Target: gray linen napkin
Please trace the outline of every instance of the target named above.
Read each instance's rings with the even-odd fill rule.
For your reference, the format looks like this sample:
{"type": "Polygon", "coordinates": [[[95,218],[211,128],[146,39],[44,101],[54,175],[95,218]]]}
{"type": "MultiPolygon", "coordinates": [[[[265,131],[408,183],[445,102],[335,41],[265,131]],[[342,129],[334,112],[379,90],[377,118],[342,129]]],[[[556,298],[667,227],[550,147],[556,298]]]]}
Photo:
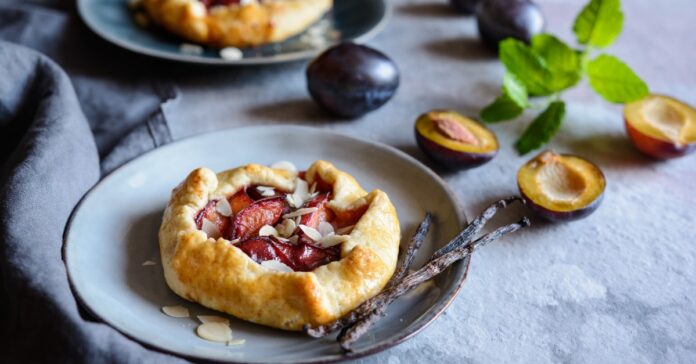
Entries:
{"type": "Polygon", "coordinates": [[[137,57],[97,42],[76,19],[72,7],[0,3],[0,38],[32,47],[49,55],[68,71],[68,75],[49,58],[22,46],[0,41],[0,336],[0,362],[172,362],[180,359],[147,349],[82,311],[71,292],[61,254],[63,230],[72,210],[83,194],[96,183],[103,174],[137,155],[172,140],[165,120],[176,106],[177,90],[145,77],[147,69],[132,70],[133,63],[141,62],[137,57]]]}

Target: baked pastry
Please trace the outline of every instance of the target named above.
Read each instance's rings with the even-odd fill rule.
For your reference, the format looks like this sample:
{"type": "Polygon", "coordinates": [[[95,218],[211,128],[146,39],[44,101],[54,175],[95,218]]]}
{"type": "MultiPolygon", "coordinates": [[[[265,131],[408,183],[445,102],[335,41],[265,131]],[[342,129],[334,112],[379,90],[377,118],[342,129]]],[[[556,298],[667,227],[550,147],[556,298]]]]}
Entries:
{"type": "Polygon", "coordinates": [[[141,5],[150,20],[171,32],[191,42],[222,47],[230,46],[239,47],[253,46],[282,41],[303,31],[329,11],[332,6],[332,0],[254,0],[250,1],[234,0],[142,0],[141,5]]]}
{"type": "Polygon", "coordinates": [[[305,324],[318,325],[337,319],[382,290],[395,270],[400,240],[400,229],[396,211],[385,192],[378,190],[366,193],[353,177],[324,161],[316,161],[305,173],[251,164],[216,174],[207,168],[196,169],[173,191],[164,215],[159,234],[162,263],[167,284],[179,296],[248,321],[287,330],[300,330],[305,324]]]}

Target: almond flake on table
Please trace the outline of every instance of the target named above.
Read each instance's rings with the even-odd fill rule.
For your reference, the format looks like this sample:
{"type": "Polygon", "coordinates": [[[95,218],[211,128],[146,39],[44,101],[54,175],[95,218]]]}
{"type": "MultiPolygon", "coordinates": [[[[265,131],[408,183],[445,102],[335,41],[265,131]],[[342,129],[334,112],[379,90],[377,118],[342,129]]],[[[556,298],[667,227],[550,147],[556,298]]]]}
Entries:
{"type": "Polygon", "coordinates": [[[272,164],[270,167],[274,169],[279,169],[286,170],[292,172],[297,172],[297,168],[296,167],[292,162],[286,161],[279,161],[277,162],[272,164]]]}
{"type": "Polygon", "coordinates": [[[233,47],[226,47],[220,50],[220,57],[226,60],[238,60],[243,59],[243,53],[239,48],[233,47]]]}
{"type": "Polygon", "coordinates": [[[261,266],[262,266],[270,270],[281,272],[293,272],[292,268],[291,268],[285,264],[279,261],[273,260],[269,260],[261,262],[261,266]]]}
{"type": "Polygon", "coordinates": [[[182,318],[189,317],[189,312],[188,308],[181,306],[163,306],[162,308],[162,312],[169,316],[177,318],[182,318]]]}
{"type": "Polygon", "coordinates": [[[196,330],[197,335],[203,339],[210,341],[217,342],[225,343],[232,340],[232,332],[228,324],[220,322],[207,322],[209,323],[204,323],[198,326],[196,330]]]}
{"type": "Polygon", "coordinates": [[[231,206],[229,202],[226,198],[220,198],[216,204],[216,211],[222,215],[226,217],[227,217],[231,216],[233,212],[231,206]]]}
{"type": "Polygon", "coordinates": [[[216,224],[212,222],[206,218],[204,218],[202,222],[201,230],[210,238],[216,239],[220,237],[221,233],[216,224]]]}
{"type": "Polygon", "coordinates": [[[269,225],[265,225],[260,228],[258,235],[261,236],[276,236],[276,238],[279,234],[278,232],[273,226],[269,225]]]}
{"type": "Polygon", "coordinates": [[[140,265],[145,266],[153,266],[157,264],[157,263],[151,260],[147,260],[145,261],[140,265]]]}
{"type": "Polygon", "coordinates": [[[315,229],[311,227],[301,224],[300,223],[299,227],[309,238],[315,241],[319,241],[322,237],[322,235],[315,229]]]}
{"type": "Polygon", "coordinates": [[[202,322],[200,323],[208,323],[213,322],[222,323],[226,325],[229,325],[229,320],[226,318],[218,316],[212,315],[200,315],[196,317],[202,322]]]}
{"type": "Polygon", "coordinates": [[[195,44],[185,43],[181,43],[179,47],[179,51],[182,53],[194,55],[200,55],[202,54],[204,50],[201,46],[195,44]]]}
{"type": "Polygon", "coordinates": [[[283,215],[283,219],[288,219],[297,217],[309,214],[314,212],[318,210],[318,208],[316,207],[309,207],[307,208],[300,208],[294,211],[287,214],[283,215]]]}

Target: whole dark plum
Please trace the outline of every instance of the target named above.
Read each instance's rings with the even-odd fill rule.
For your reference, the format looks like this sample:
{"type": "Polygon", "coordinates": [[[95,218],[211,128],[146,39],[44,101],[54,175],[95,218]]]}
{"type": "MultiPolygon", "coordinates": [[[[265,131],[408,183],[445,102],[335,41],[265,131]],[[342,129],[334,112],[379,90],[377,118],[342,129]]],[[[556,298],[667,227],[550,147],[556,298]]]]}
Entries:
{"type": "Polygon", "coordinates": [[[450,4],[459,12],[463,14],[470,15],[475,13],[477,5],[482,1],[480,0],[450,0],[450,4]]]}
{"type": "Polygon", "coordinates": [[[362,45],[346,42],[327,49],[308,65],[306,72],[307,82],[309,93],[318,104],[333,113],[343,117],[357,117],[380,107],[388,101],[394,94],[399,84],[399,72],[394,62],[384,54],[374,49],[362,45]]]}
{"type": "Polygon", "coordinates": [[[528,43],[533,35],[543,32],[544,20],[542,12],[536,4],[528,0],[484,0],[477,8],[476,12],[479,34],[484,43],[492,49],[497,50],[499,42],[509,37],[517,39],[528,43]]]}

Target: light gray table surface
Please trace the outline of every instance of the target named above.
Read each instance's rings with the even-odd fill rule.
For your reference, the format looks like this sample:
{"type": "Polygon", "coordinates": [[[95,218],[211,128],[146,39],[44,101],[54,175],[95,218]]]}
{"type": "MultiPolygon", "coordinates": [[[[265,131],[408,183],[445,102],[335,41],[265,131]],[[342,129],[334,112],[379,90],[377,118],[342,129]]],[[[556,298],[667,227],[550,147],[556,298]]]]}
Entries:
{"type": "MultiPolygon", "coordinates": [[[[696,155],[666,162],[655,162],[640,155],[632,147],[625,134],[620,107],[603,102],[585,83],[567,94],[568,110],[564,126],[550,146],[558,151],[574,153],[596,162],[605,172],[608,184],[603,203],[593,215],[578,222],[556,225],[534,220],[534,227],[476,252],[466,284],[448,311],[415,338],[387,351],[359,361],[364,363],[555,362],[649,362],[696,363],[696,255],[696,155]]],[[[403,78],[396,97],[381,109],[354,121],[338,121],[317,109],[307,94],[304,75],[305,62],[259,68],[201,68],[175,79],[183,94],[183,110],[171,124],[176,138],[219,129],[254,124],[301,124],[336,130],[389,144],[420,159],[440,173],[454,189],[465,213],[470,217],[494,199],[517,193],[515,172],[530,156],[518,157],[511,145],[532,118],[492,126],[501,143],[500,153],[492,162],[478,169],[449,174],[425,159],[414,142],[413,123],[418,114],[433,108],[451,108],[473,116],[498,93],[504,68],[478,41],[475,20],[452,13],[444,0],[432,1],[393,1],[393,15],[382,33],[368,43],[389,55],[399,66],[403,78]]],[[[624,0],[625,26],[622,36],[609,52],[621,57],[648,82],[652,89],[696,105],[696,40],[696,3],[692,0],[624,0]]],[[[547,29],[572,42],[570,27],[584,0],[539,0],[547,20],[547,29]]],[[[517,217],[523,210],[517,209],[495,221],[501,223],[517,217]]]]}

